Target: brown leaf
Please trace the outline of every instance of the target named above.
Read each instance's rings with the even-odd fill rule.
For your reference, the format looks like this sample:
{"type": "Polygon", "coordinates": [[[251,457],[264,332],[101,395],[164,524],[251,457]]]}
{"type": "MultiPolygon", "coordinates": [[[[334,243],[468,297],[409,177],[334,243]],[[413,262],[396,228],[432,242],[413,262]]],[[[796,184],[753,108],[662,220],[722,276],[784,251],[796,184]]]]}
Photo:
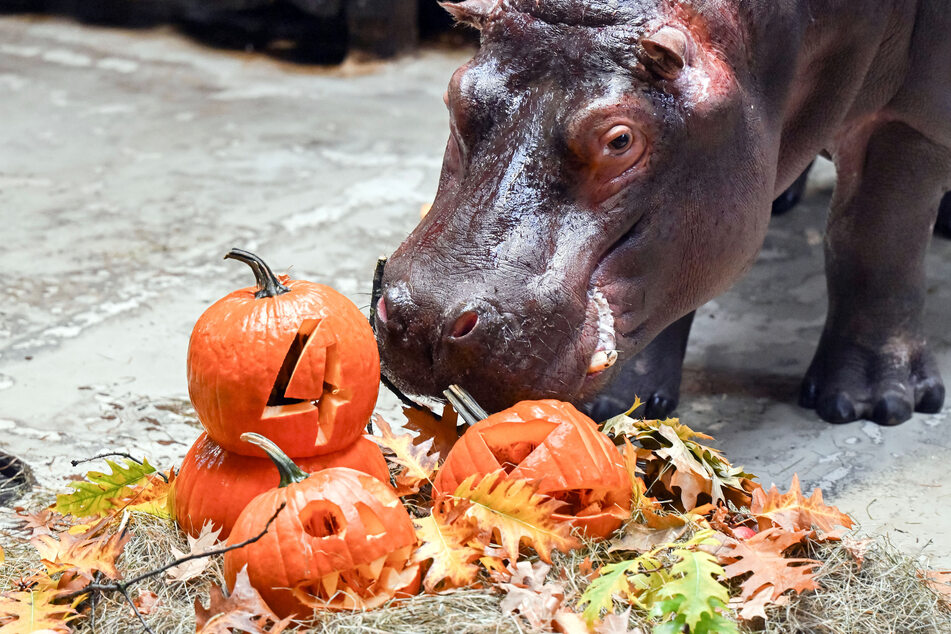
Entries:
{"type": "Polygon", "coordinates": [[[0,595],[0,634],[25,634],[33,632],[50,632],[58,634],[68,634],[72,631],[68,623],[81,615],[74,608],[83,598],[77,598],[71,605],[53,604],[57,592],[52,590],[34,591],[7,592],[0,595]]]}
{"type": "Polygon", "coordinates": [[[687,527],[684,525],[659,529],[652,528],[646,525],[631,522],[624,528],[624,532],[619,539],[615,540],[609,548],[609,552],[622,551],[635,551],[642,553],[651,550],[660,545],[673,542],[686,532],[687,527]]]}
{"type": "Polygon", "coordinates": [[[789,597],[784,595],[772,600],[773,589],[772,586],[764,586],[751,597],[745,600],[739,597],[735,598],[730,601],[730,605],[737,610],[738,616],[743,620],[749,621],[758,618],[766,620],[767,616],[765,610],[766,606],[771,605],[783,605],[789,602],[789,597]]]}
{"type": "Polygon", "coordinates": [[[499,584],[500,589],[506,593],[500,604],[503,614],[517,614],[526,620],[534,630],[549,629],[565,598],[564,586],[557,583],[544,583],[551,566],[542,562],[521,561],[509,568],[512,574],[510,582],[499,584]]]}
{"type": "Polygon", "coordinates": [[[250,584],[246,566],[237,574],[234,588],[227,597],[220,587],[212,586],[208,608],[203,607],[199,598],[195,599],[196,634],[230,634],[234,631],[246,632],[250,634],[279,634],[287,628],[291,621],[291,617],[281,620],[273,612],[250,584]]]}
{"type": "MultiPolygon", "coordinates": [[[[206,521],[197,538],[187,535],[189,547],[189,552],[185,553],[172,546],[171,550],[174,557],[179,558],[206,553],[216,547],[221,529],[212,530],[213,525],[210,521],[206,521]]],[[[210,563],[210,556],[187,561],[168,569],[166,575],[170,581],[184,582],[195,578],[201,575],[210,563]]]]}
{"type": "Polygon", "coordinates": [[[133,603],[140,614],[145,616],[150,614],[162,603],[157,594],[149,590],[139,590],[137,596],[133,599],[133,603]]]}
{"type": "Polygon", "coordinates": [[[419,434],[413,439],[412,444],[418,447],[430,439],[434,442],[431,446],[439,461],[444,460],[459,437],[458,428],[458,418],[456,413],[448,403],[444,408],[441,418],[437,418],[431,411],[412,408],[404,408],[403,412],[407,419],[405,427],[419,434]]]}
{"type": "Polygon", "coordinates": [[[418,444],[414,444],[414,438],[408,434],[395,435],[390,426],[380,415],[374,415],[372,421],[380,431],[380,435],[367,435],[368,438],[390,453],[390,460],[403,468],[400,474],[396,476],[397,493],[400,497],[417,492],[425,483],[431,483],[431,479],[439,463],[439,456],[431,454],[433,443],[432,439],[423,441],[418,444]]]}
{"type": "Polygon", "coordinates": [[[629,626],[631,608],[629,608],[622,613],[609,613],[595,626],[594,630],[595,634],[644,634],[641,628],[630,629],[629,626]]]}
{"type": "Polygon", "coordinates": [[[767,493],[761,488],[753,491],[751,514],[756,515],[761,531],[776,525],[786,531],[817,530],[815,537],[819,542],[839,538],[841,533],[834,527],[839,526],[850,528],[854,525],[853,520],[846,514],[833,507],[824,504],[821,490],[816,488],[808,499],[801,492],[798,475],[794,475],[789,493],[781,494],[774,484],[767,493]]]}
{"type": "Polygon", "coordinates": [[[842,540],[842,547],[855,559],[858,569],[864,564],[864,559],[870,547],[874,542],[873,538],[857,539],[850,536],[845,536],[842,540]]]}
{"type": "Polygon", "coordinates": [[[925,585],[938,594],[940,602],[947,608],[951,608],[951,570],[937,571],[939,570],[919,570],[918,575],[923,581],[925,585]]]}
{"type": "Polygon", "coordinates": [[[754,573],[742,583],[740,597],[744,600],[750,599],[766,586],[771,586],[770,600],[775,600],[787,590],[792,590],[798,593],[819,587],[814,578],[814,569],[820,562],[809,559],[784,557],[782,552],[801,541],[807,536],[807,531],[788,532],[775,528],[770,528],[744,541],[731,541],[717,552],[721,563],[730,564],[725,567],[725,578],[733,578],[749,573],[754,573]]]}
{"type": "Polygon", "coordinates": [[[588,634],[589,630],[586,623],[580,614],[561,609],[556,612],[551,626],[553,631],[562,634],[588,634]]]}
{"type": "Polygon", "coordinates": [[[66,573],[61,581],[65,584],[77,577],[92,582],[97,571],[113,581],[121,576],[116,568],[115,563],[131,536],[121,527],[116,533],[110,534],[106,533],[96,536],[107,525],[111,522],[111,517],[101,521],[87,531],[73,535],[66,531],[56,536],[41,534],[31,538],[30,542],[40,555],[41,559],[49,574],[66,573]]]}
{"type": "Polygon", "coordinates": [[[17,515],[22,519],[22,529],[30,532],[30,537],[34,537],[40,535],[51,535],[64,529],[68,526],[62,515],[48,508],[32,513],[25,513],[20,510],[17,511],[17,515]]]}

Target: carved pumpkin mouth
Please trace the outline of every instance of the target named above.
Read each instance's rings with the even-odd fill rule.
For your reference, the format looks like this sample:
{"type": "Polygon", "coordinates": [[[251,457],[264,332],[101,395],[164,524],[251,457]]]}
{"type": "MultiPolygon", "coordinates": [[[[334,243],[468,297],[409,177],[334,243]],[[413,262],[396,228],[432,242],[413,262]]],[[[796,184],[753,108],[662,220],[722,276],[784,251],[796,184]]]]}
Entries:
{"type": "MultiPolygon", "coordinates": [[[[546,421],[527,421],[523,422],[498,424],[479,432],[486,446],[506,473],[514,477],[520,477],[520,471],[534,470],[535,465],[544,462],[551,463],[555,455],[544,446],[546,439],[558,428],[558,424],[546,421]]],[[[585,486],[561,488],[554,483],[559,475],[553,473],[551,478],[543,478],[539,483],[539,492],[563,503],[554,517],[566,521],[574,517],[592,517],[606,514],[624,519],[629,515],[619,504],[622,500],[616,499],[616,491],[609,487],[585,486]]],[[[599,474],[591,474],[593,482],[599,474]]]]}

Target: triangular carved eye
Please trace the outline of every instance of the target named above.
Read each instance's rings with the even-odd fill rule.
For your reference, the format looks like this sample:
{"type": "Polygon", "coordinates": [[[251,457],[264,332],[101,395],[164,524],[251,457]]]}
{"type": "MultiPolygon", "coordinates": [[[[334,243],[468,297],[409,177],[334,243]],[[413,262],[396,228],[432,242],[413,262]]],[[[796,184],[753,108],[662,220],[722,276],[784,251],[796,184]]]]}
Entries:
{"type": "Polygon", "coordinates": [[[538,447],[558,425],[547,421],[532,421],[519,423],[505,423],[491,426],[480,433],[488,448],[506,473],[510,473],[538,447]]]}
{"type": "Polygon", "coordinates": [[[346,519],[341,509],[334,503],[324,500],[315,500],[308,503],[302,510],[300,514],[300,520],[305,532],[315,537],[322,538],[341,535],[345,532],[347,525],[346,519]]]}
{"type": "Polygon", "coordinates": [[[375,536],[384,534],[386,531],[386,527],[380,517],[366,504],[361,502],[358,502],[354,505],[359,515],[361,521],[363,525],[364,531],[367,536],[375,536]]]}

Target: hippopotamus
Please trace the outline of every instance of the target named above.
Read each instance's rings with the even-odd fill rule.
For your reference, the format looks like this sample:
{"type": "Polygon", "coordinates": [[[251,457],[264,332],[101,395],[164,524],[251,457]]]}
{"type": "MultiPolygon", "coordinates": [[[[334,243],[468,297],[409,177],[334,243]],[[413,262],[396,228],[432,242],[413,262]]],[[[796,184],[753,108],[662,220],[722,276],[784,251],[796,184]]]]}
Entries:
{"type": "Polygon", "coordinates": [[[571,401],[598,418],[626,409],[639,394],[651,418],[665,416],[677,406],[683,357],[695,310],[726,289],[750,268],[765,238],[773,201],[795,181],[818,154],[834,160],[838,177],[824,241],[829,303],[825,327],[801,387],[800,403],[833,424],[866,419],[885,425],[899,424],[917,412],[938,412],[946,392],[923,328],[924,258],[943,197],[951,185],[951,5],[947,0],[468,0],[443,4],[459,21],[481,30],[478,53],[452,75],[446,96],[451,128],[432,209],[386,262],[373,312],[385,376],[403,392],[436,397],[450,384],[460,384],[490,411],[523,399],[554,398],[571,401]]]}

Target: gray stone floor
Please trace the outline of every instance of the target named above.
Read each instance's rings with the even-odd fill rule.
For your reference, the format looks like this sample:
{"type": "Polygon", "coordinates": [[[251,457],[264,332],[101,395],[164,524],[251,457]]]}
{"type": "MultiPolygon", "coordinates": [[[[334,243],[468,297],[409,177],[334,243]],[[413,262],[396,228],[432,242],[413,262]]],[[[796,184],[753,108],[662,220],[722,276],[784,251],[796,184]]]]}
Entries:
{"type": "MultiPolygon", "coordinates": [[[[74,469],[67,460],[119,448],[148,456],[155,464],[174,465],[198,433],[186,396],[185,355],[190,328],[205,307],[230,290],[251,284],[246,267],[220,259],[231,245],[261,252],[277,269],[293,265],[293,275],[332,284],[366,307],[375,257],[391,251],[417,222],[419,207],[434,195],[448,121],[440,98],[451,72],[467,53],[429,51],[392,63],[321,70],[286,65],[257,56],[209,50],[166,30],[130,31],[84,27],[63,20],[0,18],[0,269],[3,287],[0,313],[0,448],[28,459],[41,485],[57,487],[74,469]]],[[[794,472],[857,518],[865,530],[886,532],[908,552],[921,552],[938,565],[951,566],[951,486],[948,482],[948,411],[887,429],[867,423],[831,427],[794,405],[798,384],[820,332],[825,304],[820,238],[834,175],[827,163],[814,175],[806,204],[773,224],[756,268],[733,290],[701,310],[690,346],[681,416],[689,424],[714,435],[730,458],[785,488],[794,472]]],[[[951,380],[951,283],[951,243],[935,241],[930,253],[928,327],[945,375],[951,380]]],[[[393,400],[383,399],[381,409],[394,411],[393,400]]]]}

